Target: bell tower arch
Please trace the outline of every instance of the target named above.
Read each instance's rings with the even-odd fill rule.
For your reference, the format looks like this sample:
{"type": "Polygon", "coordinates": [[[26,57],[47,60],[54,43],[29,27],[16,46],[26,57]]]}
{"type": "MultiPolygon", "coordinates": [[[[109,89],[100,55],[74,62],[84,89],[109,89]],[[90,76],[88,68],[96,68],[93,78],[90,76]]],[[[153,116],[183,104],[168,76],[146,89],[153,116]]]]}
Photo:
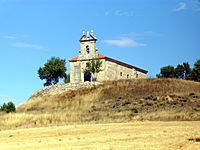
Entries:
{"type": "Polygon", "coordinates": [[[98,51],[96,47],[96,43],[97,39],[94,35],[94,33],[92,29],[91,32],[89,32],[87,31],[86,33],[83,31],[82,35],[79,41],[80,41],[80,49],[78,59],[81,60],[87,60],[97,58],[98,54],[98,51]]]}

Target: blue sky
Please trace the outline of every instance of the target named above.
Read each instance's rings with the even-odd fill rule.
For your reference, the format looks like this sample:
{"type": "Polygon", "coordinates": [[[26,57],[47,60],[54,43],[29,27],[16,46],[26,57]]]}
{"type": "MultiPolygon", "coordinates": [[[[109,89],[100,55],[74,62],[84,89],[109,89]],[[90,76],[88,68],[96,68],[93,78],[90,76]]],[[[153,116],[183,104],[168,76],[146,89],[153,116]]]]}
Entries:
{"type": "MultiPolygon", "coordinates": [[[[37,90],[43,87],[44,81],[40,80],[37,74],[37,70],[41,66],[52,56],[57,56],[67,60],[77,55],[80,46],[79,39],[83,30],[86,31],[94,30],[94,34],[98,39],[97,46],[101,54],[126,62],[149,71],[148,76],[153,78],[158,73],[160,68],[166,65],[172,65],[176,66],[179,63],[187,61],[192,65],[198,59],[200,59],[200,2],[197,0],[107,0],[20,0],[0,0],[0,67],[1,71],[0,78],[0,103],[11,100],[17,104],[24,102],[37,90]]],[[[69,72],[69,65],[67,62],[67,68],[69,72]]]]}

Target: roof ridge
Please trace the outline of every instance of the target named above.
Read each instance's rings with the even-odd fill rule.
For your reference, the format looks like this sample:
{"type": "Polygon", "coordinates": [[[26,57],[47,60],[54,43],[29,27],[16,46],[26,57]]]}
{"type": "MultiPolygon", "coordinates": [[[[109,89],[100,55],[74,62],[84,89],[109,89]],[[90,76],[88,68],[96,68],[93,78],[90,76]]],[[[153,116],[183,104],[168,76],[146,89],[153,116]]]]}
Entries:
{"type": "MultiPolygon", "coordinates": [[[[122,65],[129,68],[134,69],[143,73],[147,74],[148,72],[148,71],[135,66],[129,64],[115,59],[108,57],[98,53],[98,59],[105,59],[116,63],[120,65],[122,65]]],[[[73,58],[68,61],[70,62],[76,62],[78,60],[78,56],[74,57],[73,58]]]]}

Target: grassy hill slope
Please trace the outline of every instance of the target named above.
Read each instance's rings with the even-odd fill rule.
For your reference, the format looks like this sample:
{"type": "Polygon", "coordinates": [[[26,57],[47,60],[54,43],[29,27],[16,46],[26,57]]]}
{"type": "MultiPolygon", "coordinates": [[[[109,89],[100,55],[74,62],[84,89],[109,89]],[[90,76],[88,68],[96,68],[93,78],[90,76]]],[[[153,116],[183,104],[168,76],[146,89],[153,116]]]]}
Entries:
{"type": "Polygon", "coordinates": [[[1,119],[6,120],[0,124],[0,129],[5,125],[10,128],[14,127],[27,127],[53,125],[59,125],[83,123],[89,123],[93,122],[97,123],[102,122],[127,122],[133,120],[162,120],[166,121],[181,120],[200,120],[200,83],[176,79],[139,79],[135,80],[129,80],[109,81],[97,86],[90,88],[85,88],[50,96],[31,97],[28,101],[18,106],[16,114],[4,115],[0,115],[1,119]]]}

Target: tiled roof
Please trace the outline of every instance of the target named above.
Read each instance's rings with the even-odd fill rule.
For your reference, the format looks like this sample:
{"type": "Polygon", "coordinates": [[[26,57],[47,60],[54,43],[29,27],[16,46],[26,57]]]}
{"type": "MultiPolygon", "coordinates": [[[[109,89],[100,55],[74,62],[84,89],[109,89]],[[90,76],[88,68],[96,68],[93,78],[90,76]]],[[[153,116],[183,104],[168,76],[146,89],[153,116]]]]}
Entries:
{"type": "MultiPolygon", "coordinates": [[[[109,57],[103,56],[105,55],[98,54],[98,59],[103,59],[108,60],[112,62],[114,62],[120,65],[124,66],[128,68],[135,69],[137,71],[139,71],[146,74],[149,72],[147,71],[142,69],[129,64],[119,61],[109,57]]],[[[78,60],[78,56],[75,57],[69,60],[69,62],[76,62],[78,60]]]]}
{"type": "Polygon", "coordinates": [[[98,54],[98,58],[101,59],[107,58],[106,57],[100,54],[98,54]]]}
{"type": "MultiPolygon", "coordinates": [[[[73,58],[68,61],[70,62],[76,62],[78,60],[78,56],[74,57],[73,58]]],[[[101,59],[107,58],[106,57],[100,54],[98,54],[98,58],[101,59]]]]}
{"type": "Polygon", "coordinates": [[[76,62],[78,58],[78,56],[74,57],[73,58],[68,61],[70,62],[76,62]]]}

